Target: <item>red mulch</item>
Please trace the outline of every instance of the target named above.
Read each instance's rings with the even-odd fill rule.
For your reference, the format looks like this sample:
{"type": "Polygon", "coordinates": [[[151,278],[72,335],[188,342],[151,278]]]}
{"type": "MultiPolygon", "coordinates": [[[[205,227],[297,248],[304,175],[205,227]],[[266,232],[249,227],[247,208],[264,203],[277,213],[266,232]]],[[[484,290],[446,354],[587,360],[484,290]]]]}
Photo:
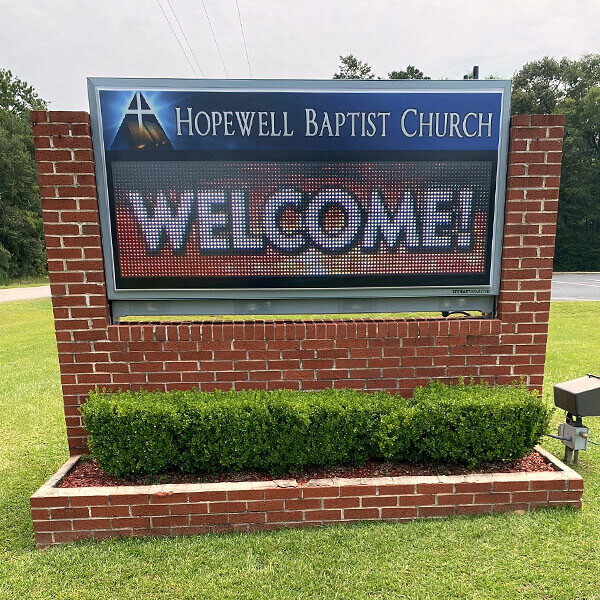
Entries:
{"type": "Polygon", "coordinates": [[[94,460],[81,460],[58,485],[62,488],[128,485],[139,485],[175,483],[199,483],[233,481],[266,481],[275,479],[290,478],[298,479],[300,483],[313,479],[340,477],[345,478],[360,478],[394,476],[447,475],[500,472],[504,473],[525,472],[556,471],[555,467],[534,451],[520,459],[507,463],[489,463],[472,470],[467,468],[453,465],[438,465],[420,466],[407,463],[378,462],[369,461],[362,467],[344,467],[307,469],[298,473],[275,477],[259,472],[233,472],[200,476],[174,473],[150,478],[132,480],[118,479],[104,472],[94,460]]]}

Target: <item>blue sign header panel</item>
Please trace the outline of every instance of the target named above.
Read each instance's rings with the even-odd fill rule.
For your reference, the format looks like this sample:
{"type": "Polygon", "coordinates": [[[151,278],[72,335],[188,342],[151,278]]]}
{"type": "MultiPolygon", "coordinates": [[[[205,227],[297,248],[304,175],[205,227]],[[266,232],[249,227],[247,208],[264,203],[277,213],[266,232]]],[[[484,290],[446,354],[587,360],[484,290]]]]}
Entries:
{"type": "Polygon", "coordinates": [[[507,145],[509,82],[279,82],[91,80],[90,92],[103,238],[110,295],[113,299],[231,297],[245,290],[253,298],[260,289],[265,299],[276,290],[287,290],[296,297],[347,297],[395,293],[399,296],[497,294],[507,145]]]}
{"type": "Polygon", "coordinates": [[[128,150],[143,142],[128,132],[128,125],[142,124],[147,129],[151,124],[164,138],[154,147],[154,139],[147,141],[149,147],[183,150],[400,150],[498,150],[503,96],[501,92],[405,92],[399,91],[363,93],[359,92],[217,91],[129,90],[100,90],[104,147],[108,150],[128,150]]]}

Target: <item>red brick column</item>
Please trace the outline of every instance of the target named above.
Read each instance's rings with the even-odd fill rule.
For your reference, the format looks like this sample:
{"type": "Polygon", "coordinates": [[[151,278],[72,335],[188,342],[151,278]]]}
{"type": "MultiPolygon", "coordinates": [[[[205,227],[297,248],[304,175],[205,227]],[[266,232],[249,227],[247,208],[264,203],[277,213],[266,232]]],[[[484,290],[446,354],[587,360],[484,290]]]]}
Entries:
{"type": "Polygon", "coordinates": [[[280,389],[314,390],[336,386],[370,390],[382,389],[405,395],[434,378],[455,382],[460,376],[502,384],[522,377],[529,386],[540,390],[543,380],[563,130],[563,116],[521,116],[512,118],[501,291],[496,319],[379,319],[233,322],[111,325],[106,295],[89,119],[87,112],[32,112],[55,323],[70,452],[76,454],[86,450],[86,436],[78,409],[93,386],[115,389],[280,389]]]}
{"type": "Polygon", "coordinates": [[[512,117],[510,137],[502,264],[501,291],[497,306],[497,316],[502,322],[502,341],[505,349],[500,357],[500,364],[511,368],[511,376],[524,376],[530,386],[541,389],[543,382],[557,217],[564,128],[564,115],[521,115],[512,117]]]}
{"type": "Polygon", "coordinates": [[[70,451],[85,448],[86,432],[82,427],[78,406],[92,386],[110,381],[109,377],[100,373],[96,364],[100,357],[94,343],[106,339],[109,320],[109,309],[106,293],[89,115],[85,112],[35,111],[30,115],[32,119],[50,282],[68,438],[70,451]]]}

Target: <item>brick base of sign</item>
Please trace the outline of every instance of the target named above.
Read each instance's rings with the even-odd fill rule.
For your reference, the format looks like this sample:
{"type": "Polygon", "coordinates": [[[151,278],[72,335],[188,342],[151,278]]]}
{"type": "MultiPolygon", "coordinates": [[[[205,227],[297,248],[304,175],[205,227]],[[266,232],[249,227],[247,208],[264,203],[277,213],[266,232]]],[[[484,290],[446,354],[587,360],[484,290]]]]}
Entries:
{"type": "Polygon", "coordinates": [[[250,532],[288,527],[300,527],[373,520],[403,522],[419,518],[442,517],[452,515],[487,514],[511,511],[528,511],[539,507],[562,506],[582,507],[583,477],[537,445],[536,450],[556,466],[557,471],[431,476],[386,477],[362,479],[320,479],[301,484],[295,480],[104,487],[58,488],[58,484],[77,463],[80,456],[73,457],[30,498],[37,548],[85,539],[103,539],[111,537],[188,535],[232,531],[250,532]]]}

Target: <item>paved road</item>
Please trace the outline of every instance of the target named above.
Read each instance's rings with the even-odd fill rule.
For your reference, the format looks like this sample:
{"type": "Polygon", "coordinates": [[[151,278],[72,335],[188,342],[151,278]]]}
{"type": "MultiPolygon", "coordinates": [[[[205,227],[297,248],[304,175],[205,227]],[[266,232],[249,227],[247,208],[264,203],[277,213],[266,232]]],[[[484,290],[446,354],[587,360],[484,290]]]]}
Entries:
{"type": "MultiPolygon", "coordinates": [[[[600,301],[600,273],[559,273],[554,275],[552,283],[552,301],[558,301],[578,300],[585,301],[600,301]]],[[[50,296],[50,286],[34,286],[36,287],[15,288],[0,290],[0,302],[31,299],[46,297],[50,296]]]]}
{"type": "Polygon", "coordinates": [[[551,300],[556,301],[578,300],[587,301],[600,301],[600,273],[558,273],[553,275],[551,300]]]}
{"type": "Polygon", "coordinates": [[[5,302],[9,301],[42,298],[50,296],[50,288],[49,284],[44,286],[37,286],[20,288],[0,289],[0,302],[5,302]]]}

